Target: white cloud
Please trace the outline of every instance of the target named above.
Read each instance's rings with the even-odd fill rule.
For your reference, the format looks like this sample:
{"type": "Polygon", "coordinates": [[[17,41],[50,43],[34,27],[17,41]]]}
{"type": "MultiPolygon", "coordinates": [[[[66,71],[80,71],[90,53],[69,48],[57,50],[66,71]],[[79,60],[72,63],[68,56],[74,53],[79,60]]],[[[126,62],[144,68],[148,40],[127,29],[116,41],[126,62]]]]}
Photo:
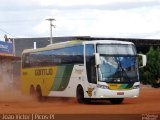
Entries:
{"type": "MultiPolygon", "coordinates": [[[[54,35],[58,36],[79,35],[85,35],[89,36],[90,35],[94,36],[119,37],[135,37],[137,34],[137,37],[145,37],[149,35],[150,33],[153,34],[155,30],[156,31],[160,30],[160,25],[159,23],[160,19],[160,15],[158,14],[160,11],[158,8],[152,9],[147,9],[145,8],[140,10],[138,9],[125,11],[127,10],[115,11],[94,10],[90,11],[91,10],[83,10],[66,13],[67,12],[60,12],[56,14],[57,21],[56,22],[56,26],[57,26],[54,30],[54,35]]],[[[39,27],[40,28],[46,27],[44,30],[48,31],[47,30],[47,26],[40,24],[39,27]]],[[[53,15],[54,17],[54,13],[52,13],[53,15]]],[[[45,31],[42,32],[45,33],[45,31]]]]}
{"type": "Polygon", "coordinates": [[[47,21],[43,21],[41,22],[37,25],[38,26],[33,27],[33,30],[37,32],[39,34],[47,33],[45,32],[49,30],[49,23],[47,21]]]}
{"type": "Polygon", "coordinates": [[[133,0],[135,1],[131,0],[38,0],[36,1],[41,3],[39,4],[46,6],[57,5],[66,6],[81,5],[101,5],[106,4],[121,3],[130,3],[145,2],[158,2],[158,0],[133,0]]]}
{"type": "Polygon", "coordinates": [[[94,36],[115,37],[139,37],[143,38],[150,37],[156,37],[160,36],[160,33],[156,31],[160,31],[160,5],[159,0],[27,0],[29,1],[23,0],[14,0],[8,3],[8,0],[2,0],[0,6],[0,28],[2,28],[15,36],[38,37],[49,36],[49,22],[44,19],[52,17],[57,20],[53,23],[57,25],[53,32],[53,36],[66,36],[77,35],[94,36]]]}

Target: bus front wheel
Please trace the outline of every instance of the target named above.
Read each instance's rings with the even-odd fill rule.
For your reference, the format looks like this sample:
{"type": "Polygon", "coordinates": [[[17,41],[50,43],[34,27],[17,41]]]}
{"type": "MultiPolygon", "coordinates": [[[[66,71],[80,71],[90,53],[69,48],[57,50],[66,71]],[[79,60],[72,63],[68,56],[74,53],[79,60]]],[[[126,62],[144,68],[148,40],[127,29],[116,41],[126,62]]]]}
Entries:
{"type": "Polygon", "coordinates": [[[82,87],[80,86],[77,87],[76,97],[78,102],[80,103],[84,103],[84,92],[82,87]]]}
{"type": "Polygon", "coordinates": [[[121,104],[123,102],[124,98],[111,98],[110,101],[112,104],[121,104]]]}

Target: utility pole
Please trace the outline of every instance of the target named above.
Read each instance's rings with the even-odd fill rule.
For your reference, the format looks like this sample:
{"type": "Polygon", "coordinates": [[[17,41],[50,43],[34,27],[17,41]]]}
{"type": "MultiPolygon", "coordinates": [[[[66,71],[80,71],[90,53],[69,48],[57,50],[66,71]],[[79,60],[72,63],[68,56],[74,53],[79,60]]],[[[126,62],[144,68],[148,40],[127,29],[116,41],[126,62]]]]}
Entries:
{"type": "Polygon", "coordinates": [[[55,29],[56,26],[52,24],[52,21],[55,21],[55,19],[51,18],[45,20],[51,21],[50,22],[50,44],[53,44],[52,37],[52,27],[54,27],[55,29]]]}

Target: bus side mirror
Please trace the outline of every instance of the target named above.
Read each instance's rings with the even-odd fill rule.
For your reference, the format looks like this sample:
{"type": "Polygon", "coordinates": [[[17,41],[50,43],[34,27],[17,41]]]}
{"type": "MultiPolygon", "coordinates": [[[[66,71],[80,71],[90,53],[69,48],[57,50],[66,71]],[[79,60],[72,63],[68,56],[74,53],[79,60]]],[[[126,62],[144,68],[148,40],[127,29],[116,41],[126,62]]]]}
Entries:
{"type": "Polygon", "coordinates": [[[140,63],[139,68],[145,67],[147,63],[147,59],[146,55],[142,54],[138,54],[138,56],[140,60],[138,61],[140,62],[139,65],[140,63]]]}
{"type": "Polygon", "coordinates": [[[96,66],[97,66],[101,64],[100,58],[100,54],[99,53],[95,53],[95,58],[96,66]]]}

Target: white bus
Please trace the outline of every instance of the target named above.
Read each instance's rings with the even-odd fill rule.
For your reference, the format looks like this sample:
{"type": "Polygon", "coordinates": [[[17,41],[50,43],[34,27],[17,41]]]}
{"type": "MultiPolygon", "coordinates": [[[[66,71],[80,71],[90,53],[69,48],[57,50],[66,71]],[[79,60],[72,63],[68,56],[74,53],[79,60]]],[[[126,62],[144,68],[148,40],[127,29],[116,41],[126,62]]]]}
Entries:
{"type": "MultiPolygon", "coordinates": [[[[137,55],[136,48],[133,43],[129,42],[120,41],[104,40],[95,40],[93,41],[71,41],[65,42],[49,45],[47,47],[35,49],[28,49],[23,51],[22,58],[22,71],[21,69],[22,88],[23,92],[27,94],[36,95],[40,101],[43,97],[76,97],[79,103],[88,103],[92,100],[110,100],[110,102],[114,104],[121,104],[124,98],[134,98],[139,96],[139,92],[140,88],[138,59],[137,55]]],[[[141,54],[143,63],[142,67],[146,65],[146,56],[141,54]]]]}

